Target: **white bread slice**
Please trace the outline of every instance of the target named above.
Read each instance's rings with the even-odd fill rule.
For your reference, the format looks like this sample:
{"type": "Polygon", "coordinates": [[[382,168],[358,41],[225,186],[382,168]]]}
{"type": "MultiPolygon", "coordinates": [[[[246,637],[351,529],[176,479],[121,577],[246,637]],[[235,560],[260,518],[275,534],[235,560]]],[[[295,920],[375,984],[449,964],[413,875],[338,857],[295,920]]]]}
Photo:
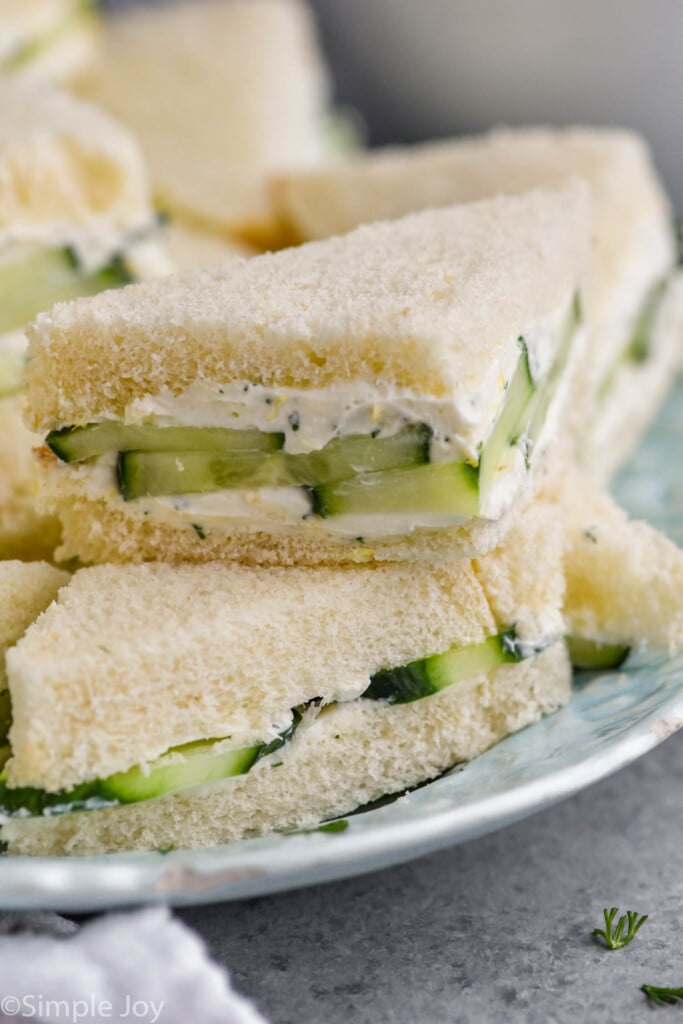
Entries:
{"type": "Polygon", "coordinates": [[[258,250],[243,242],[222,237],[190,226],[172,217],[164,232],[164,240],[173,269],[178,272],[186,271],[219,263],[225,263],[236,258],[246,258],[258,254],[258,250]]]}
{"type": "Polygon", "coordinates": [[[18,395],[0,398],[0,560],[8,558],[30,560],[52,558],[60,537],[59,523],[55,518],[40,515],[36,509],[37,469],[33,452],[33,446],[40,443],[40,438],[27,430],[23,424],[23,397],[18,395]]]}
{"type": "Polygon", "coordinates": [[[630,520],[626,512],[605,492],[595,487],[582,475],[568,467],[564,474],[558,474],[543,496],[557,502],[557,514],[566,533],[564,613],[567,633],[609,644],[640,645],[673,653],[683,649],[683,551],[662,534],[645,522],[630,520]]]}
{"type": "Polygon", "coordinates": [[[195,271],[55,306],[28,327],[31,360],[26,374],[30,424],[36,429],[52,429],[103,417],[121,418],[132,400],[168,390],[176,396],[197,381],[220,385],[232,381],[310,388],[360,381],[373,385],[379,380],[430,396],[471,395],[473,387],[518,358],[517,336],[565,311],[584,271],[590,212],[586,191],[577,183],[561,191],[538,190],[519,197],[502,197],[440,211],[427,211],[396,221],[362,227],[348,235],[219,267],[195,271]]]}
{"type": "Polygon", "coordinates": [[[85,0],[3,0],[0,28],[0,71],[26,81],[62,84],[68,84],[84,73],[96,56],[99,37],[99,27],[94,5],[86,6],[85,0]]]}
{"type": "Polygon", "coordinates": [[[524,727],[569,701],[571,672],[562,642],[517,665],[507,665],[412,703],[393,707],[370,701],[351,702],[326,708],[313,722],[302,724],[288,746],[259,762],[245,775],[137,804],[43,818],[12,818],[1,828],[10,854],[45,855],[81,855],[132,849],[144,850],[204,847],[280,830],[311,826],[324,819],[342,815],[366,803],[426,781],[459,762],[473,758],[510,733],[524,727]]]}
{"type": "Polygon", "coordinates": [[[0,83],[0,241],[3,245],[26,242],[48,247],[75,245],[86,259],[89,249],[95,249],[100,262],[121,248],[122,237],[150,225],[151,217],[146,172],[139,149],[127,131],[102,111],[63,93],[43,87],[7,81],[0,83]]]}
{"type": "Polygon", "coordinates": [[[6,689],[5,655],[8,649],[18,641],[28,627],[55,598],[60,588],[66,584],[69,578],[67,573],[45,563],[38,562],[26,563],[14,560],[0,561],[0,689],[6,689]]]}
{"type": "MultiPolygon", "coordinates": [[[[86,268],[96,270],[125,248],[132,268],[141,278],[169,271],[158,241],[139,241],[129,248],[129,236],[148,228],[153,219],[142,156],[128,132],[112,121],[109,116],[69,96],[47,88],[13,82],[0,82],[0,245],[4,262],[26,259],[36,251],[73,245],[86,268]]],[[[36,466],[30,450],[39,440],[21,425],[21,395],[0,400],[0,557],[51,558],[59,536],[58,521],[40,514],[35,510],[36,466]]]]}
{"type": "MultiPolygon", "coordinates": [[[[519,356],[518,336],[534,334],[547,367],[557,349],[560,323],[581,277],[589,220],[585,191],[578,186],[558,193],[543,191],[411,216],[401,221],[368,226],[344,237],[163,280],[55,308],[28,328],[31,359],[27,372],[29,419],[36,429],[56,428],[107,417],[124,418],[135,400],[182,395],[193,383],[213,387],[213,396],[229,382],[308,389],[353,387],[405,389],[419,400],[443,399],[468,411],[479,402],[473,429],[466,422],[458,431],[490,429],[519,356]]],[[[494,547],[511,521],[503,512],[444,531],[424,529],[367,545],[336,538],[295,517],[291,532],[282,534],[282,524],[222,520],[211,527],[205,544],[199,545],[190,524],[171,508],[169,523],[154,513],[146,517],[141,502],[124,503],[116,490],[113,472],[103,476],[97,467],[69,467],[46,457],[42,509],[59,514],[65,529],[60,558],[75,550],[83,560],[241,560],[315,563],[410,557],[442,558],[446,542],[455,555],[467,557],[494,547]]],[[[504,498],[508,510],[531,480],[523,473],[504,498]]],[[[561,387],[544,440],[551,443],[563,392],[561,387]]],[[[570,365],[580,358],[575,346],[570,365]]]]}
{"type": "Polygon", "coordinates": [[[478,643],[502,629],[516,624],[521,641],[534,643],[561,635],[562,537],[546,507],[540,505],[527,513],[523,529],[513,530],[503,550],[473,566],[465,561],[440,567],[407,566],[397,563],[360,569],[251,569],[241,566],[103,566],[79,571],[51,608],[7,656],[13,709],[11,783],[56,790],[149,760],[178,744],[208,737],[229,737],[236,749],[269,739],[290,724],[292,708],[315,698],[331,701],[355,699],[365,690],[373,673],[462,645],[478,643]]]}
{"type": "Polygon", "coordinates": [[[138,136],[149,165],[158,204],[198,226],[252,238],[270,234],[272,218],[266,187],[267,176],[279,169],[311,163],[320,155],[327,82],[309,10],[300,0],[191,0],[121,12],[107,22],[102,57],[81,86],[84,94],[114,114],[138,136]]]}

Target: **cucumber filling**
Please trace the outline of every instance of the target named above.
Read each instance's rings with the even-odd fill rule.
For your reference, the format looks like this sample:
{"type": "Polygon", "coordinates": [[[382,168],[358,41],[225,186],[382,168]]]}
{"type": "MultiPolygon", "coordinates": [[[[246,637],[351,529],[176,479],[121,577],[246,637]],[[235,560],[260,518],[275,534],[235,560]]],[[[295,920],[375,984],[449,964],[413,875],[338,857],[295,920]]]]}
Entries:
{"type": "Polygon", "coordinates": [[[0,266],[0,335],[21,329],[40,312],[50,308],[56,303],[94,294],[130,283],[135,279],[127,268],[123,255],[116,256],[105,266],[96,271],[87,271],[82,267],[74,250],[68,247],[40,252],[22,260],[0,266]]]}
{"type": "MultiPolygon", "coordinates": [[[[316,699],[300,708],[293,709],[291,725],[271,741],[235,750],[218,750],[224,739],[199,740],[174,747],[145,767],[139,766],[106,777],[85,782],[69,790],[50,792],[35,787],[12,787],[8,785],[6,769],[0,775],[0,814],[7,816],[45,816],[139,802],[227,778],[245,774],[261,759],[277,751],[289,742],[301,723],[306,708],[320,703],[316,699]]],[[[477,644],[453,647],[446,652],[373,674],[361,698],[392,704],[407,703],[429,696],[476,675],[488,673],[505,664],[516,663],[539,652],[546,645],[532,646],[521,643],[514,629],[510,627],[477,644]]],[[[10,709],[7,701],[4,735],[6,744],[10,709]]]]}
{"type": "Polygon", "coordinates": [[[667,277],[655,283],[650,289],[642,303],[626,346],[617,356],[605,375],[598,391],[598,399],[603,402],[612,391],[621,370],[628,366],[636,367],[645,364],[652,356],[654,335],[657,322],[671,279],[667,277]]]}
{"type": "Polygon", "coordinates": [[[519,338],[520,355],[501,410],[475,464],[467,461],[431,461],[432,428],[423,423],[408,425],[390,437],[360,434],[334,438],[321,449],[298,455],[284,451],[284,434],[247,429],[239,430],[146,424],[131,426],[112,421],[52,431],[45,444],[65,463],[80,463],[116,452],[116,479],[123,500],[213,493],[218,491],[294,487],[303,488],[310,502],[306,518],[322,520],[340,515],[436,515],[459,519],[480,515],[501,471],[508,467],[515,449],[522,452],[527,468],[568,360],[575,331],[582,317],[576,297],[564,324],[554,363],[540,383],[533,381],[526,343],[519,338]]]}

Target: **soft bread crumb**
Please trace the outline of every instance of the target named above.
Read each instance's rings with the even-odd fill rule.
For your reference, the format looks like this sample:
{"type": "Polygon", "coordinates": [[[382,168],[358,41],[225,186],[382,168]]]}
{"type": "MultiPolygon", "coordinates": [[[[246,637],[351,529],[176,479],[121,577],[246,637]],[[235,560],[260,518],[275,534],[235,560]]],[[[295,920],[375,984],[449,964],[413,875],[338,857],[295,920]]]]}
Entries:
{"type": "Polygon", "coordinates": [[[368,701],[328,708],[312,724],[300,726],[292,742],[275,756],[262,761],[245,775],[198,789],[191,789],[140,804],[48,818],[12,819],[1,830],[11,854],[44,855],[83,855],[129,849],[144,850],[205,847],[279,830],[310,826],[326,818],[339,816],[386,794],[397,793],[436,776],[458,762],[474,758],[509,733],[518,730],[569,701],[572,674],[562,642],[535,657],[515,665],[506,665],[485,676],[480,676],[410,704],[392,707],[368,701]]]}
{"type": "Polygon", "coordinates": [[[29,626],[54,599],[60,588],[68,582],[69,574],[43,562],[24,563],[14,560],[0,561],[0,689],[6,688],[5,655],[9,647],[17,642],[29,626]]]}

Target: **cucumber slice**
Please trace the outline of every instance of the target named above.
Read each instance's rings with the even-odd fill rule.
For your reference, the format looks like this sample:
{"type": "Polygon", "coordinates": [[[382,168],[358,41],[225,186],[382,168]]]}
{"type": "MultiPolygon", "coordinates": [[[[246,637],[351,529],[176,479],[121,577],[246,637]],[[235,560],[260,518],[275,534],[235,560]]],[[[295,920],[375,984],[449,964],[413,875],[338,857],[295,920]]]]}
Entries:
{"type": "Polygon", "coordinates": [[[390,704],[408,703],[434,694],[449,686],[482,673],[486,673],[503,664],[519,662],[525,655],[525,651],[518,643],[514,630],[506,630],[498,634],[491,636],[481,643],[452,648],[445,653],[418,660],[397,668],[380,671],[372,676],[370,684],[362,696],[367,699],[380,700],[390,704]]]}
{"type": "Polygon", "coordinates": [[[251,453],[229,455],[203,452],[182,452],[170,453],[133,451],[120,453],[117,463],[117,480],[123,500],[128,501],[143,497],[209,493],[217,490],[243,488],[257,488],[280,485],[282,476],[282,462],[279,452],[270,457],[251,453]]]}
{"type": "Polygon", "coordinates": [[[521,351],[517,366],[509,386],[504,406],[484,446],[480,461],[479,484],[480,494],[485,497],[493,485],[499,469],[504,465],[507,452],[524,431],[526,424],[524,416],[535,390],[535,386],[530,371],[527,347],[522,337],[519,341],[521,351]]]}
{"type": "MultiPolygon", "coordinates": [[[[290,726],[269,742],[235,750],[216,752],[216,747],[222,740],[210,739],[193,742],[172,748],[148,766],[145,772],[139,765],[107,777],[86,782],[68,791],[49,793],[39,788],[7,786],[5,773],[0,774],[0,814],[38,815],[56,814],[148,800],[165,794],[246,773],[256,761],[281,748],[290,740],[303,719],[302,710],[294,709],[290,726]],[[184,761],[168,762],[167,754],[183,754],[184,761]]],[[[0,765],[9,758],[12,750],[6,745],[0,747],[0,765]]]]}
{"type": "Polygon", "coordinates": [[[542,387],[538,389],[533,397],[528,410],[530,415],[528,424],[526,428],[527,450],[527,460],[543,429],[549,408],[556,394],[570,357],[574,336],[582,320],[582,313],[578,292],[574,298],[570,311],[566,319],[555,360],[546,378],[542,387]]]}
{"type": "Polygon", "coordinates": [[[49,433],[44,443],[64,462],[83,461],[113,451],[168,452],[172,453],[201,451],[212,452],[265,453],[281,449],[284,443],[284,434],[275,432],[268,433],[257,430],[241,430],[218,428],[162,427],[151,425],[124,425],[116,421],[104,421],[82,427],[69,427],[49,433]]]}
{"type": "Polygon", "coordinates": [[[180,753],[185,757],[185,761],[169,764],[164,756],[151,764],[146,773],[138,766],[100,780],[92,780],[67,791],[52,793],[34,787],[7,787],[5,773],[0,774],[0,813],[30,815],[56,814],[105,806],[142,801],[190,787],[246,773],[255,762],[263,745],[219,753],[215,753],[216,739],[194,742],[173,748],[167,753],[180,753]]]}
{"type": "Polygon", "coordinates": [[[214,748],[217,741],[206,740],[187,744],[174,748],[174,753],[181,753],[186,760],[176,763],[164,763],[165,758],[150,767],[149,772],[145,772],[138,766],[110,776],[98,784],[98,795],[105,799],[110,798],[121,803],[130,803],[144,801],[155,797],[218,780],[246,773],[259,755],[260,745],[216,754],[214,748]]]}
{"type": "Polygon", "coordinates": [[[0,352],[0,398],[10,396],[17,393],[21,389],[25,364],[25,359],[22,354],[11,352],[0,352]]]}
{"type": "Polygon", "coordinates": [[[314,513],[324,518],[336,515],[385,515],[396,514],[411,515],[428,514],[469,517],[477,515],[479,509],[478,468],[465,463],[429,463],[428,464],[357,475],[347,480],[328,484],[311,489],[314,513]]]}
{"type": "Polygon", "coordinates": [[[630,647],[623,645],[607,644],[577,636],[570,636],[566,639],[571,661],[574,668],[582,670],[604,670],[620,667],[630,654],[630,647]]]}
{"type": "Polygon", "coordinates": [[[132,451],[119,454],[117,471],[120,490],[125,501],[141,497],[203,493],[232,488],[253,489],[265,487],[308,486],[351,477],[360,469],[374,473],[384,468],[422,463],[428,460],[430,431],[423,427],[408,427],[393,437],[373,439],[362,434],[336,439],[319,451],[299,455],[277,452],[266,455],[259,453],[227,453],[199,451],[151,452],[132,451]]]}
{"type": "Polygon", "coordinates": [[[130,283],[133,279],[122,258],[117,256],[105,267],[93,273],[84,273],[73,250],[68,248],[39,253],[19,262],[0,266],[0,334],[20,329],[40,312],[48,309],[56,303],[94,294],[130,283]]]}
{"type": "Polygon", "coordinates": [[[367,435],[351,435],[333,440],[319,450],[304,454],[286,456],[290,484],[313,486],[339,480],[348,479],[360,473],[374,473],[405,466],[418,465],[429,462],[432,431],[427,425],[420,424],[406,427],[394,435],[383,438],[373,438],[367,435]]]}

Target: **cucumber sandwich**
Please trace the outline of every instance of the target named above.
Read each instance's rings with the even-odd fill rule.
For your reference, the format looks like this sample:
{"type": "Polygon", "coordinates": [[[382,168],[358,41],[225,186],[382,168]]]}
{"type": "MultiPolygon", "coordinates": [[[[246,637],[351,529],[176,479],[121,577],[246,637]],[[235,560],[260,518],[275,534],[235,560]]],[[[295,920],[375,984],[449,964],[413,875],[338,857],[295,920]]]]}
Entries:
{"type": "Polygon", "coordinates": [[[71,82],[87,69],[97,52],[98,30],[97,0],[2,0],[2,16],[0,22],[0,74],[28,81],[59,83],[71,82]]]}
{"type": "Polygon", "coordinates": [[[60,516],[64,540],[60,555],[87,561],[229,561],[304,564],[469,557],[495,547],[563,443],[563,406],[569,378],[581,360],[581,283],[589,218],[586,190],[579,186],[505,197],[360,228],[345,236],[58,306],[33,323],[27,383],[31,427],[44,435],[41,507],[60,516]]]}
{"type": "MultiPolygon", "coordinates": [[[[201,239],[201,233],[258,242],[272,234],[273,218],[266,185],[270,174],[287,168],[311,165],[324,156],[329,84],[311,13],[303,0],[175,0],[162,6],[131,5],[108,16],[100,57],[81,82],[82,94],[113,114],[137,136],[146,158],[157,203],[201,239]]],[[[192,235],[184,236],[189,249],[182,253],[182,263],[192,256],[192,235]]]]}
{"type": "Polygon", "coordinates": [[[593,197],[592,270],[585,284],[585,310],[589,336],[587,357],[582,361],[575,380],[573,433],[578,457],[594,478],[606,480],[628,456],[654,415],[675,374],[683,341],[683,275],[677,271],[672,214],[644,140],[623,130],[591,128],[547,129],[524,128],[405,148],[379,150],[315,170],[290,172],[273,183],[272,196],[280,221],[280,232],[293,241],[307,241],[347,232],[364,222],[402,216],[412,211],[470,201],[501,193],[517,194],[535,187],[557,187],[574,175],[587,181],[593,197]]]}
{"type": "Polygon", "coordinates": [[[156,223],[150,208],[143,162],[132,138],[106,115],[70,97],[39,86],[5,82],[0,85],[0,177],[4,184],[0,192],[0,557],[50,555],[57,540],[57,524],[38,516],[34,508],[35,473],[31,451],[38,439],[24,428],[21,420],[23,375],[26,356],[23,326],[37,314],[58,302],[116,287],[167,270],[165,259],[152,235],[156,223]]]}
{"type": "Polygon", "coordinates": [[[101,566],[81,570],[5,656],[12,717],[0,778],[1,837],[13,853],[77,853],[209,845],[275,830],[305,827],[432,778],[567,701],[571,673],[562,637],[562,538],[554,508],[535,503],[500,548],[477,560],[439,565],[392,563],[370,567],[274,567],[165,565],[101,566]]]}

